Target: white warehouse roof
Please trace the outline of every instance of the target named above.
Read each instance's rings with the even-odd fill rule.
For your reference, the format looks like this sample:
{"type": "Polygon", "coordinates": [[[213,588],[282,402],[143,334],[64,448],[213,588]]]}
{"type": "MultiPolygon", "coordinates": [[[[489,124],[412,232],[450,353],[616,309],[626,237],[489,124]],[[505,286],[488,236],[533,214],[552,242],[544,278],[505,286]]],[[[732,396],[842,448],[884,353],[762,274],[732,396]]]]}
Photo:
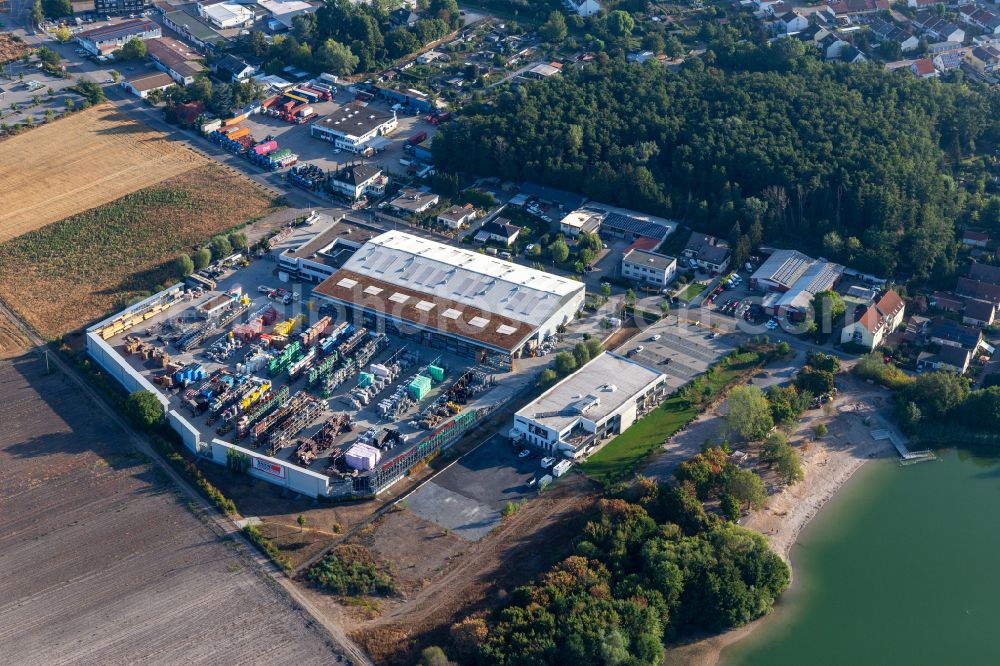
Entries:
{"type": "Polygon", "coordinates": [[[558,432],[562,432],[581,418],[598,423],[644,392],[651,386],[664,379],[665,375],[624,357],[606,352],[593,359],[579,370],[568,376],[516,413],[520,417],[558,432]]]}
{"type": "Polygon", "coordinates": [[[584,290],[584,283],[515,264],[490,256],[418,237],[399,231],[389,231],[370,240],[344,264],[343,269],[370,278],[536,326],[543,324],[572,296],[584,290]]]}

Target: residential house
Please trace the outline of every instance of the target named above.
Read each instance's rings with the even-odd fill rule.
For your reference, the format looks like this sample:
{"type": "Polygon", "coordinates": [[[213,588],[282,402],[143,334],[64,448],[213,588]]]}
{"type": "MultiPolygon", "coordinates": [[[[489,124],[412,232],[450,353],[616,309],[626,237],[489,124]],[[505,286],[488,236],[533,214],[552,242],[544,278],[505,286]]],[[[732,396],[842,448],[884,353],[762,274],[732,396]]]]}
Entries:
{"type": "Polygon", "coordinates": [[[858,320],[847,325],[843,329],[841,335],[841,344],[853,343],[871,350],[878,348],[884,341],[886,337],[902,324],[905,314],[905,304],[902,298],[893,290],[889,289],[873,304],[868,306],[858,320]]]}
{"type": "Polygon", "coordinates": [[[917,78],[934,78],[939,75],[932,60],[925,58],[914,60],[910,66],[910,70],[917,78]]]}
{"type": "Polygon", "coordinates": [[[903,28],[891,22],[876,17],[871,21],[870,28],[872,35],[876,37],[880,42],[895,42],[899,44],[902,51],[907,52],[917,49],[919,45],[919,39],[903,28]]]}
{"type": "Polygon", "coordinates": [[[470,203],[463,206],[454,205],[439,214],[436,218],[440,224],[450,229],[459,229],[471,223],[476,217],[476,210],[470,203]]]}
{"type": "Polygon", "coordinates": [[[794,10],[784,14],[777,19],[776,25],[780,33],[791,35],[799,32],[809,26],[809,19],[803,14],[794,10]]]}
{"type": "Polygon", "coordinates": [[[147,40],[162,37],[161,27],[149,19],[142,18],[104,26],[80,32],[75,35],[75,39],[83,49],[96,56],[106,56],[120,49],[132,39],[147,40]]]}
{"type": "Polygon", "coordinates": [[[565,0],[565,4],[569,10],[582,17],[588,17],[599,13],[601,9],[600,3],[596,0],[565,0]]]}
{"type": "Polygon", "coordinates": [[[826,60],[840,60],[846,50],[851,45],[833,33],[829,33],[823,39],[819,41],[818,46],[826,60]]]}
{"type": "Polygon", "coordinates": [[[959,277],[955,292],[959,295],[989,301],[1000,307],[1000,285],[973,279],[966,277],[959,277]]]}
{"type": "Polygon", "coordinates": [[[379,197],[384,194],[388,179],[377,166],[370,164],[354,164],[337,171],[331,178],[329,184],[334,191],[341,194],[354,201],[369,195],[379,197]]]}
{"type": "Polygon", "coordinates": [[[854,46],[851,45],[844,49],[841,55],[841,60],[849,64],[853,64],[867,62],[868,58],[861,50],[854,46]]]}
{"type": "Polygon", "coordinates": [[[520,228],[512,224],[508,218],[498,217],[491,221],[484,223],[475,236],[475,240],[479,242],[486,243],[493,242],[509,247],[515,242],[521,230],[520,228]]]}
{"type": "MultiPolygon", "coordinates": [[[[763,12],[766,14],[774,15],[773,8],[777,5],[782,5],[785,3],[781,0],[754,0],[754,3],[759,11],[763,12]]],[[[778,15],[785,13],[781,11],[778,15]]]]}
{"type": "Polygon", "coordinates": [[[984,45],[975,47],[967,51],[965,61],[974,69],[981,74],[986,75],[991,75],[997,70],[1000,65],[1000,49],[991,45],[984,45]]]}
{"type": "Polygon", "coordinates": [[[966,276],[971,279],[996,285],[1000,285],[1000,267],[978,262],[973,262],[969,267],[967,271],[966,276]]]}
{"type": "Polygon", "coordinates": [[[421,213],[429,209],[438,204],[439,200],[439,195],[412,188],[404,188],[399,192],[398,196],[389,203],[390,207],[404,214],[412,215],[421,213]]]}
{"type": "Polygon", "coordinates": [[[947,52],[959,51],[964,56],[965,49],[962,48],[962,42],[946,41],[941,42],[935,42],[928,45],[928,53],[932,55],[936,55],[947,52]]]}
{"type": "Polygon", "coordinates": [[[817,24],[813,24],[793,36],[795,38],[807,44],[818,47],[824,38],[831,34],[829,30],[817,24]]]}
{"type": "Polygon", "coordinates": [[[982,339],[982,331],[978,328],[960,324],[951,320],[940,317],[936,317],[933,321],[930,333],[930,342],[942,346],[953,346],[971,350],[975,350],[982,339]]]}
{"type": "Polygon", "coordinates": [[[996,315],[996,305],[989,301],[972,298],[968,298],[965,302],[965,307],[963,311],[962,322],[965,324],[982,327],[990,326],[994,323],[996,315]]]}
{"type": "Polygon", "coordinates": [[[622,276],[627,279],[645,283],[661,288],[666,286],[676,277],[677,267],[677,258],[641,249],[631,249],[623,255],[621,266],[622,276]]]}
{"type": "Polygon", "coordinates": [[[942,370],[954,372],[961,375],[968,369],[973,354],[972,350],[949,346],[944,346],[937,353],[927,352],[920,352],[917,361],[917,372],[937,370],[942,370]]]}
{"type": "Polygon", "coordinates": [[[924,30],[927,35],[936,40],[943,41],[964,42],[965,38],[965,34],[964,30],[931,12],[919,12],[913,20],[913,25],[924,30]]]}
{"type": "Polygon", "coordinates": [[[724,240],[698,232],[693,232],[682,252],[683,256],[693,261],[699,266],[709,271],[720,273],[728,266],[731,255],[729,243],[724,240]]]}
{"type": "Polygon", "coordinates": [[[890,4],[889,0],[828,0],[828,4],[838,17],[845,16],[873,14],[880,11],[890,9],[890,4]]]}
{"type": "Polygon", "coordinates": [[[140,98],[145,99],[155,90],[164,90],[176,84],[174,80],[168,75],[162,72],[156,72],[151,74],[147,74],[120,82],[122,87],[140,98]]]}
{"type": "Polygon", "coordinates": [[[946,312],[956,313],[961,311],[964,307],[963,302],[951,294],[940,292],[935,292],[929,300],[929,305],[933,308],[946,312]]]}
{"type": "Polygon", "coordinates": [[[962,244],[967,246],[979,248],[986,248],[989,242],[990,238],[988,234],[977,231],[967,230],[963,232],[962,239],[962,244]]]}
{"type": "Polygon", "coordinates": [[[982,8],[974,4],[969,4],[958,7],[958,12],[960,19],[969,24],[978,27],[986,34],[1000,34],[1000,15],[988,9],[982,8]]]}
{"type": "Polygon", "coordinates": [[[942,0],[907,0],[907,6],[911,8],[921,10],[926,9],[930,9],[937,5],[945,5],[946,3],[942,0]]]}
{"type": "Polygon", "coordinates": [[[926,317],[918,315],[911,315],[907,320],[906,326],[903,335],[903,340],[911,344],[922,345],[925,343],[930,327],[930,319],[926,317]]]}
{"type": "Polygon", "coordinates": [[[226,82],[234,83],[248,78],[255,74],[257,69],[238,57],[231,54],[227,54],[212,66],[217,75],[226,82]]]}
{"type": "Polygon", "coordinates": [[[940,72],[947,72],[961,67],[964,60],[964,51],[947,51],[934,56],[932,61],[936,69],[940,72]]]}
{"type": "Polygon", "coordinates": [[[564,216],[560,221],[560,231],[565,234],[574,237],[578,236],[582,233],[595,233],[599,230],[604,217],[606,213],[605,211],[596,211],[585,207],[573,211],[564,216]]]}

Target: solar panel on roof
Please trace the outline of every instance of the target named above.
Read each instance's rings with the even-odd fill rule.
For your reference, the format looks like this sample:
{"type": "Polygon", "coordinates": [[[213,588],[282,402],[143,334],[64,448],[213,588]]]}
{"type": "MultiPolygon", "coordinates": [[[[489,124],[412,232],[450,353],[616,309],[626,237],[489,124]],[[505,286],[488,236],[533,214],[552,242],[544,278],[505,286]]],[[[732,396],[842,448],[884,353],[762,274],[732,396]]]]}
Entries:
{"type": "Polygon", "coordinates": [[[471,277],[464,277],[457,281],[457,283],[454,287],[453,292],[456,295],[464,295],[465,291],[469,289],[470,286],[475,286],[475,280],[471,277]]]}

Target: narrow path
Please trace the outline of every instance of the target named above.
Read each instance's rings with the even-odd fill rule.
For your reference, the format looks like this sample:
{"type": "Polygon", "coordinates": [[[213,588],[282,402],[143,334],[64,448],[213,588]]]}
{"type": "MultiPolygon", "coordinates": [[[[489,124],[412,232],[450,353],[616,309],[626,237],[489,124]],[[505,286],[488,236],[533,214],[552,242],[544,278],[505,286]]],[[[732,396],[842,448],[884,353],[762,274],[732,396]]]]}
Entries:
{"type": "Polygon", "coordinates": [[[0,300],[0,315],[12,321],[30,341],[40,355],[46,355],[49,363],[56,368],[77,385],[83,394],[90,398],[95,405],[127,434],[129,443],[138,451],[154,462],[182,493],[199,508],[203,517],[220,538],[228,538],[243,546],[246,556],[251,559],[258,573],[278,584],[290,600],[311,616],[318,626],[328,634],[331,640],[357,663],[368,665],[373,664],[365,654],[347,635],[343,628],[337,624],[329,621],[279,568],[261,554],[243,535],[233,521],[222,515],[171,466],[157,452],[146,437],[137,431],[111,407],[97,391],[58,355],[50,352],[44,340],[0,300]]]}

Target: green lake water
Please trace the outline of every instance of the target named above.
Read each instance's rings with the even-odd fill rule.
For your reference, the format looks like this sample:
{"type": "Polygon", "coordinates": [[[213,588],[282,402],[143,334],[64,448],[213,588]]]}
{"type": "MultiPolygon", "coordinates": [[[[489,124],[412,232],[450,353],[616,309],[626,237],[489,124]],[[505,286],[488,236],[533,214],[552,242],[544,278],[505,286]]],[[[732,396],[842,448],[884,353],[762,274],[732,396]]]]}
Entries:
{"type": "Polygon", "coordinates": [[[951,450],[940,452],[941,460],[903,467],[893,461],[879,460],[868,463],[805,529],[791,552],[796,581],[770,616],[746,638],[724,650],[721,661],[724,666],[848,664],[852,666],[879,665],[1000,664],[1000,460],[951,450]]]}

